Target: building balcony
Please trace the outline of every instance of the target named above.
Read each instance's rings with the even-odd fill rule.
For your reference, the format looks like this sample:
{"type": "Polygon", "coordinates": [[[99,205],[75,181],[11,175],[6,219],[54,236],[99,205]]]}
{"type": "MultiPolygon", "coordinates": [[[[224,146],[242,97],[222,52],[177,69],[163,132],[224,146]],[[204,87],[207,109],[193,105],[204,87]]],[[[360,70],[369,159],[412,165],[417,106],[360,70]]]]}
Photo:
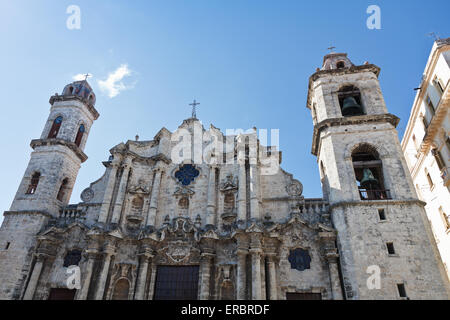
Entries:
{"type": "Polygon", "coordinates": [[[360,196],[361,200],[367,201],[372,200],[392,200],[391,193],[390,195],[390,190],[375,190],[359,189],[360,196]]]}

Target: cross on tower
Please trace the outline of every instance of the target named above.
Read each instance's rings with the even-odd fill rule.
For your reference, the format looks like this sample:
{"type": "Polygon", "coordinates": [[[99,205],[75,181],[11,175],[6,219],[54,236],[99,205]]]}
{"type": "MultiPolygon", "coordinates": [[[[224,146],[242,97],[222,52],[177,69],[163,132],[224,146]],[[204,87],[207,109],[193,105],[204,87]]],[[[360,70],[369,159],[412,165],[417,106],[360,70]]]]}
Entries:
{"type": "Polygon", "coordinates": [[[333,53],[333,49],[337,49],[336,48],[335,46],[330,46],[330,47],[326,49],[330,50],[330,53],[333,53]]]}
{"type": "Polygon", "coordinates": [[[192,106],[192,118],[196,119],[197,118],[196,115],[196,106],[201,104],[199,103],[197,103],[195,99],[194,99],[193,103],[192,103],[188,105],[192,106]]]}
{"type": "Polygon", "coordinates": [[[87,78],[91,75],[88,73],[86,74],[85,75],[85,80],[83,81],[87,81],[87,78]]]}

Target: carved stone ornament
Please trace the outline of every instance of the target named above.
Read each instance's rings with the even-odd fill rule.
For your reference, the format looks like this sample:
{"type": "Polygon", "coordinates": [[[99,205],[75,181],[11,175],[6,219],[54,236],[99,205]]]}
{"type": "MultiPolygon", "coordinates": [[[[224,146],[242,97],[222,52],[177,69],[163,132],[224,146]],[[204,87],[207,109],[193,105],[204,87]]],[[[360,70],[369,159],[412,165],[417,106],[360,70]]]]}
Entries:
{"type": "Polygon", "coordinates": [[[220,189],[222,192],[226,192],[235,191],[238,189],[238,178],[233,176],[232,174],[228,174],[225,179],[222,182],[220,185],[220,189]]]}
{"type": "Polygon", "coordinates": [[[195,193],[191,188],[183,186],[179,187],[177,187],[174,193],[175,196],[177,197],[181,197],[185,196],[192,197],[195,193]]]}
{"type": "Polygon", "coordinates": [[[293,197],[297,196],[301,196],[303,192],[303,186],[299,181],[293,180],[286,188],[287,193],[291,196],[293,197]]]}
{"type": "Polygon", "coordinates": [[[149,188],[145,185],[145,181],[143,179],[139,179],[138,183],[135,185],[133,185],[128,188],[128,192],[135,194],[149,194],[150,192],[149,188]]]}
{"type": "Polygon", "coordinates": [[[166,253],[166,254],[173,262],[178,263],[179,263],[188,258],[190,254],[191,249],[190,245],[181,241],[175,241],[177,242],[173,242],[169,243],[166,253]]]}
{"type": "Polygon", "coordinates": [[[84,202],[88,202],[92,200],[94,196],[94,191],[90,188],[86,188],[81,194],[81,200],[84,202]]]}

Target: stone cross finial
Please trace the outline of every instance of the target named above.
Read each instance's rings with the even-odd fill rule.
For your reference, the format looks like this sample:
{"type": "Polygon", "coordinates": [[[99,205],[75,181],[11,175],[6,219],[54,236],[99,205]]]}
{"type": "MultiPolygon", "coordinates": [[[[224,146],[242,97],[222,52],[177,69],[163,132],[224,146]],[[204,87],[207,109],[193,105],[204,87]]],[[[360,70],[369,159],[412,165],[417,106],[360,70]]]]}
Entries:
{"type": "Polygon", "coordinates": [[[192,106],[192,118],[196,119],[197,118],[196,115],[196,106],[201,104],[199,103],[197,103],[195,99],[194,99],[193,103],[192,103],[188,105],[192,106]]]}

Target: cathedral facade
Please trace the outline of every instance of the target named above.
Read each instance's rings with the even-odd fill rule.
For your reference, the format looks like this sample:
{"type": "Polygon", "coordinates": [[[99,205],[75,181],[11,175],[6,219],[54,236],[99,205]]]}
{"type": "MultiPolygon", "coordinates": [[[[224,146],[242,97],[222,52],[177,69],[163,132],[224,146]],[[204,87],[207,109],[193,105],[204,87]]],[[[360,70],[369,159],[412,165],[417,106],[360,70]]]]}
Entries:
{"type": "Polygon", "coordinates": [[[332,53],[324,57],[323,67],[310,77],[307,104],[314,122],[312,153],[317,157],[323,188],[323,199],[304,199],[302,183],[280,167],[282,151],[260,144],[256,129],[227,136],[212,125],[206,130],[195,115],[185,120],[173,133],[163,127],[151,141],[128,141],[112,147],[110,159],[104,162],[105,174],[82,192],[80,204],[68,204],[80,165],[88,158],[83,151],[91,127],[99,115],[95,107],[95,95],[87,81],[78,81],[66,86],[61,94],[50,97],[51,111],[41,137],[31,142],[31,158],[10,210],[4,213],[4,221],[0,230],[0,299],[155,300],[177,299],[236,300],[448,299],[448,284],[438,252],[425,219],[424,203],[418,199],[402,153],[396,129],[399,119],[388,112],[378,82],[379,68],[371,63],[356,67],[344,54],[332,53]]]}

